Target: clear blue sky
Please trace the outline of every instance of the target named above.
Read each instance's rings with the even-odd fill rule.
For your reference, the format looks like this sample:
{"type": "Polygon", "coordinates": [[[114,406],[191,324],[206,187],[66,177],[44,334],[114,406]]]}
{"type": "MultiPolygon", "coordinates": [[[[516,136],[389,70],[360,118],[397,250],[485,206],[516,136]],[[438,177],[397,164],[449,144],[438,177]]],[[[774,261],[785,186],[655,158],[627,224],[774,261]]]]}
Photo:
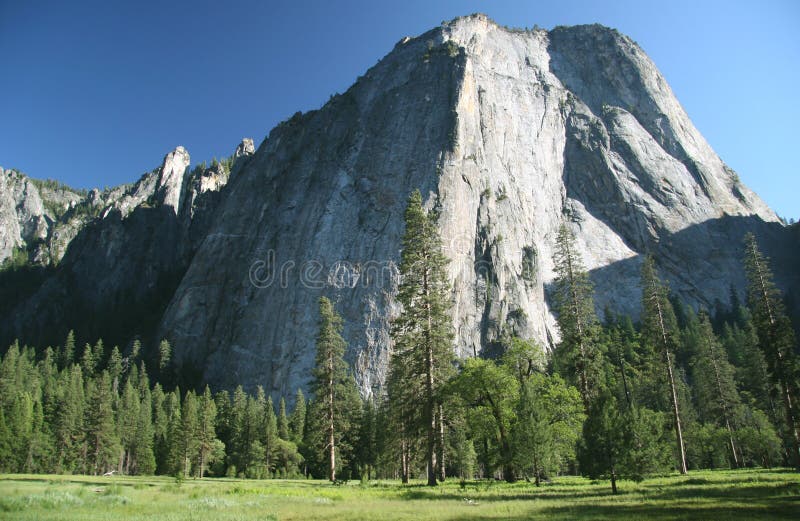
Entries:
{"type": "Polygon", "coordinates": [[[519,27],[566,25],[598,22],[618,29],[635,39],[658,65],[699,130],[740,177],[783,217],[800,218],[800,173],[793,157],[798,149],[800,62],[800,2],[794,1],[543,1],[432,1],[204,2],[153,2],[0,0],[0,165],[17,168],[33,176],[55,178],[77,187],[109,186],[135,180],[143,172],[157,166],[164,154],[181,143],[191,152],[193,162],[229,155],[242,137],[249,136],[260,142],[274,125],[295,112],[318,108],[334,93],[344,91],[361,74],[386,54],[403,35],[416,35],[458,15],[483,11],[499,23],[519,27]]]}

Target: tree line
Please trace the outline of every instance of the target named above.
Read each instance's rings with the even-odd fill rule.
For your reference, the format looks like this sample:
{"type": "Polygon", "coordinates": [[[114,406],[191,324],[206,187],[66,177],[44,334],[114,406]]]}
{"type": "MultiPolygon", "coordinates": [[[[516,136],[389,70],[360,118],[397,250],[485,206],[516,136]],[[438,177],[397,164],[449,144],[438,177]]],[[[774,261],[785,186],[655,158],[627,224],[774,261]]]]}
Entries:
{"type": "MultiPolygon", "coordinates": [[[[618,479],[639,479],[655,474],[704,468],[800,465],[797,424],[798,368],[797,341],[765,258],[752,235],[746,236],[743,263],[749,280],[746,304],[732,290],[731,305],[713,315],[685,306],[670,294],[651,255],[644,260],[641,271],[642,307],[640,322],[606,311],[601,321],[595,310],[592,285],[568,227],[559,229],[553,260],[556,274],[552,301],[562,339],[550,353],[532,341],[504,334],[497,357],[454,358],[450,293],[435,211],[425,211],[419,191],[412,193],[406,209],[397,300],[402,309],[392,322],[393,348],[385,388],[365,398],[359,394],[352,370],[345,361],[346,343],[341,334],[343,323],[330,299],[320,298],[316,356],[307,399],[302,390],[275,403],[262,389],[225,391],[165,389],[166,381],[152,383],[138,341],[125,350],[87,344],[78,352],[72,332],[58,348],[10,347],[0,361],[0,472],[165,474],[178,477],[231,476],[253,478],[305,476],[332,480],[390,478],[406,481],[420,477],[433,487],[448,477],[543,481],[564,472],[608,479],[615,493],[618,479]]],[[[161,342],[154,363],[154,374],[167,375],[171,366],[169,343],[161,342]]]]}

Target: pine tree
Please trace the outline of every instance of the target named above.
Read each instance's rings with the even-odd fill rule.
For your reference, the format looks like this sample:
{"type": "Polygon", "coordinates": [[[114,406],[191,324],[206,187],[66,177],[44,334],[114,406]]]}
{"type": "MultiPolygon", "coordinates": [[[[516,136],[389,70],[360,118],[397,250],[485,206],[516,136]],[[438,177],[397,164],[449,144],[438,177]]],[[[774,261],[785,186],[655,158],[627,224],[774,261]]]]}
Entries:
{"type": "Polygon", "coordinates": [[[678,345],[678,326],[666,289],[656,274],[655,259],[651,256],[647,256],[642,267],[642,304],[643,312],[642,319],[643,325],[642,330],[643,340],[661,354],[666,371],[666,377],[669,388],[674,427],[678,449],[678,470],[683,474],[687,474],[686,453],[683,435],[673,357],[678,345]]]}
{"type": "Polygon", "coordinates": [[[779,290],[775,287],[767,258],[760,252],[754,234],[748,233],[745,237],[745,255],[744,264],[748,282],[748,302],[758,336],[760,346],[764,354],[772,380],[779,389],[784,408],[786,427],[792,448],[791,460],[796,469],[800,470],[800,436],[798,432],[798,419],[796,408],[798,372],[795,352],[796,342],[791,323],[785,312],[780,296],[779,290]]]}
{"type": "Polygon", "coordinates": [[[208,386],[206,386],[203,394],[200,398],[198,408],[197,435],[197,474],[202,479],[206,471],[210,459],[215,447],[215,442],[218,442],[215,431],[215,425],[217,413],[216,405],[208,386]]]}
{"type": "Polygon", "coordinates": [[[169,364],[171,360],[172,353],[172,349],[168,341],[165,339],[160,342],[158,350],[158,369],[163,372],[169,364]]]}
{"type": "Polygon", "coordinates": [[[61,373],[61,383],[62,393],[59,398],[54,421],[54,435],[57,449],[55,469],[56,473],[76,471],[79,467],[79,450],[84,440],[84,409],[85,405],[84,384],[81,365],[71,365],[61,373]]]}
{"type": "Polygon", "coordinates": [[[198,407],[197,398],[193,390],[186,393],[181,410],[181,434],[180,447],[182,471],[184,477],[190,476],[192,471],[192,464],[199,449],[198,430],[198,407]]]}
{"type": "Polygon", "coordinates": [[[146,387],[141,391],[141,398],[138,419],[136,426],[136,433],[133,445],[132,464],[132,472],[138,475],[150,475],[154,473],[156,469],[156,464],[154,452],[154,431],[152,421],[153,412],[152,409],[152,398],[150,389],[146,387]]]}
{"type": "Polygon", "coordinates": [[[306,416],[306,399],[301,389],[298,389],[295,400],[295,405],[292,413],[289,419],[289,424],[292,441],[299,445],[303,441],[306,416]]]}
{"type": "Polygon", "coordinates": [[[277,421],[278,434],[278,438],[289,441],[290,437],[289,420],[287,416],[286,409],[286,404],[285,400],[282,396],[279,403],[279,413],[277,421]]]}
{"type": "Polygon", "coordinates": [[[397,300],[402,307],[400,314],[393,322],[391,332],[394,350],[389,369],[399,374],[395,381],[401,384],[389,389],[396,394],[389,399],[410,402],[417,400],[419,412],[413,420],[424,433],[427,470],[427,485],[437,486],[437,469],[440,476],[444,471],[437,466],[437,444],[439,439],[436,416],[441,404],[440,390],[453,372],[452,321],[450,314],[450,287],[445,270],[448,261],[443,253],[434,215],[425,213],[420,192],[416,190],[411,194],[405,213],[405,230],[402,242],[400,277],[397,300]]]}
{"type": "Polygon", "coordinates": [[[337,455],[342,449],[341,445],[351,426],[351,419],[355,412],[352,408],[358,406],[358,397],[353,378],[349,373],[348,367],[343,357],[347,346],[341,335],[342,327],[342,319],[335,311],[332,303],[325,297],[321,297],[319,301],[320,311],[319,328],[316,343],[316,356],[311,387],[314,397],[315,412],[319,414],[321,421],[323,451],[327,456],[327,476],[330,481],[336,482],[337,455]]]}
{"type": "Polygon", "coordinates": [[[713,332],[708,316],[702,312],[697,323],[698,334],[693,358],[691,362],[695,393],[699,410],[703,418],[724,428],[727,434],[727,441],[731,452],[730,456],[734,466],[739,467],[739,460],[735,438],[734,414],[736,409],[741,407],[741,400],[737,391],[734,378],[734,369],[728,360],[725,352],[713,332]]]}
{"type": "Polygon", "coordinates": [[[121,385],[121,381],[123,370],[123,362],[121,354],[117,346],[113,346],[108,362],[107,367],[112,383],[112,389],[114,393],[118,393],[121,385]]]}
{"type": "Polygon", "coordinates": [[[118,470],[127,474],[131,473],[136,446],[138,440],[137,433],[137,429],[140,418],[140,411],[141,401],[138,391],[134,389],[132,384],[129,380],[125,385],[121,399],[120,406],[117,411],[117,428],[118,434],[121,444],[121,453],[118,470]]]}
{"type": "Polygon", "coordinates": [[[599,365],[600,361],[597,338],[599,331],[593,300],[593,287],[579,254],[576,249],[574,236],[566,225],[562,224],[558,233],[553,260],[556,274],[554,298],[556,315],[562,338],[555,353],[556,357],[565,367],[559,367],[559,372],[569,378],[575,375],[576,385],[580,391],[586,409],[597,390],[600,370],[599,365]]]}
{"type": "Polygon", "coordinates": [[[164,401],[164,412],[166,420],[166,435],[163,458],[163,473],[177,477],[182,477],[184,474],[184,468],[185,464],[183,446],[183,422],[181,416],[182,411],[180,397],[180,390],[178,389],[166,394],[164,401]]]}
{"type": "Polygon", "coordinates": [[[119,451],[119,441],[115,427],[113,406],[114,398],[112,390],[110,377],[107,371],[103,371],[98,378],[90,382],[87,393],[88,397],[86,413],[86,431],[88,470],[94,474],[102,473],[114,467],[118,461],[119,451]]]}
{"type": "Polygon", "coordinates": [[[67,335],[64,345],[62,349],[60,358],[59,363],[62,369],[68,368],[74,361],[75,351],[75,335],[73,330],[70,330],[67,335]]]}
{"type": "Polygon", "coordinates": [[[262,444],[264,449],[264,460],[265,466],[268,472],[274,468],[274,463],[275,449],[279,438],[278,429],[278,421],[275,413],[274,404],[271,396],[265,399],[263,389],[259,388],[256,401],[263,412],[262,444]]]}
{"type": "Polygon", "coordinates": [[[169,448],[168,443],[169,419],[165,406],[166,404],[166,396],[163,391],[160,383],[156,383],[153,388],[151,396],[153,415],[153,449],[156,461],[156,472],[160,474],[169,474],[167,462],[169,448]]]}

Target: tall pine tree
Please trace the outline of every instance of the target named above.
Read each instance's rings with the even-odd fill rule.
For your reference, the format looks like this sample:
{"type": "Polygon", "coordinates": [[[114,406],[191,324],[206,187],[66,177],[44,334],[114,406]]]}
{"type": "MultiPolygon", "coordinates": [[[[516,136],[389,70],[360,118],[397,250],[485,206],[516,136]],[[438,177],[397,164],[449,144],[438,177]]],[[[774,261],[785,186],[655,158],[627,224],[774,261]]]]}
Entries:
{"type": "Polygon", "coordinates": [[[353,378],[344,359],[346,344],[341,335],[342,327],[342,319],[335,311],[332,302],[324,296],[319,299],[320,312],[319,327],[316,343],[316,356],[311,389],[314,395],[313,407],[319,422],[314,423],[322,434],[319,438],[327,458],[327,476],[330,481],[336,481],[337,463],[337,456],[341,451],[340,444],[351,428],[350,420],[354,413],[353,406],[360,407],[353,378]]]}
{"type": "Polygon", "coordinates": [[[653,350],[662,356],[666,374],[666,380],[669,387],[669,398],[678,448],[678,469],[683,474],[687,474],[686,455],[675,375],[674,354],[678,347],[678,326],[672,306],[668,298],[667,290],[657,275],[654,257],[648,255],[643,263],[642,270],[642,332],[643,340],[650,345],[653,350]]]}
{"type": "Polygon", "coordinates": [[[600,357],[598,351],[598,324],[593,301],[593,287],[576,249],[574,236],[567,226],[562,223],[558,233],[553,260],[556,274],[554,299],[557,319],[562,338],[554,356],[560,363],[559,372],[568,377],[575,375],[576,385],[581,393],[585,408],[588,410],[591,399],[596,394],[600,370],[600,357]]]}
{"type": "Polygon", "coordinates": [[[448,261],[442,252],[441,240],[438,233],[435,215],[424,211],[420,192],[416,190],[410,195],[405,214],[405,230],[402,242],[399,285],[397,299],[403,310],[393,322],[391,332],[394,350],[389,369],[403,375],[390,391],[401,395],[390,396],[391,400],[411,401],[418,400],[420,413],[415,418],[425,437],[425,452],[427,467],[427,485],[437,486],[437,470],[443,474],[437,465],[437,443],[441,443],[437,430],[437,415],[441,405],[440,390],[453,372],[452,320],[450,314],[450,287],[445,270],[448,261]]]}
{"type": "Polygon", "coordinates": [[[798,432],[798,418],[796,408],[798,371],[795,353],[796,341],[792,326],[783,306],[779,290],[775,287],[767,259],[759,249],[754,234],[748,233],[745,237],[745,253],[744,264],[748,282],[748,301],[761,348],[764,353],[772,380],[779,388],[784,409],[787,433],[792,447],[790,460],[796,469],[800,470],[800,438],[798,432]]]}

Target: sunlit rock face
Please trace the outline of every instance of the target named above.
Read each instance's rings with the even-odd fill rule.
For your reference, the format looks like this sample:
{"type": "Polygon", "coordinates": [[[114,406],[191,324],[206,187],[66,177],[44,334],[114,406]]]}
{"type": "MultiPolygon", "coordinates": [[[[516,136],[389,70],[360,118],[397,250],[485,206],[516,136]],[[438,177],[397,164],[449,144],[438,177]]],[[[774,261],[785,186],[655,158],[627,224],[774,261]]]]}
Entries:
{"type": "Polygon", "coordinates": [[[589,26],[530,31],[509,31],[480,15],[457,20],[414,39],[404,39],[350,89],[318,111],[296,116],[272,131],[249,164],[232,184],[209,235],[198,250],[161,323],[161,334],[172,339],[179,360],[197,368],[209,380],[229,387],[241,382],[286,395],[307,382],[313,361],[319,296],[330,296],[344,318],[349,357],[365,394],[382,383],[390,351],[389,320],[397,310],[393,299],[405,201],[412,189],[420,188],[430,208],[437,210],[453,288],[454,350],[463,357],[491,349],[504,332],[530,337],[549,347],[559,336],[548,301],[554,238],[561,222],[573,228],[585,263],[597,284],[597,307],[638,314],[640,255],[653,250],[677,293],[694,305],[712,306],[716,298],[727,302],[730,284],[742,285],[738,251],[741,234],[754,227],[781,234],[775,214],[727,168],[698,133],[653,63],[633,41],[609,28],[589,26]]]}
{"type": "MultiPolygon", "coordinates": [[[[674,292],[692,306],[711,308],[742,288],[741,237],[753,230],[772,259],[782,288],[799,288],[800,240],[716,155],[691,122],[656,67],[631,39],[600,25],[525,31],[509,30],[480,15],[457,19],[415,38],[403,38],[387,56],[319,110],[297,115],[273,129],[256,151],[252,140],[244,140],[235,151],[230,173],[219,165],[191,170],[188,153],[180,146],[135,184],[85,196],[100,213],[71,240],[60,269],[5,317],[4,335],[70,322],[65,301],[77,291],[86,309],[147,309],[132,314],[151,326],[122,330],[143,337],[151,346],[167,337],[180,371],[220,387],[263,385],[270,394],[290,396],[308,383],[313,362],[319,296],[329,296],[344,319],[347,354],[364,395],[381,388],[391,350],[389,323],[399,310],[394,300],[405,204],[413,189],[421,190],[427,207],[437,212],[452,285],[454,349],[460,357],[494,351],[504,333],[535,339],[547,350],[559,337],[549,300],[555,235],[562,222],[575,232],[580,253],[596,284],[596,308],[639,315],[639,271],[643,254],[651,251],[674,292]]],[[[12,250],[22,233],[37,233],[19,204],[5,187],[0,194],[0,253],[12,250]]]]}

